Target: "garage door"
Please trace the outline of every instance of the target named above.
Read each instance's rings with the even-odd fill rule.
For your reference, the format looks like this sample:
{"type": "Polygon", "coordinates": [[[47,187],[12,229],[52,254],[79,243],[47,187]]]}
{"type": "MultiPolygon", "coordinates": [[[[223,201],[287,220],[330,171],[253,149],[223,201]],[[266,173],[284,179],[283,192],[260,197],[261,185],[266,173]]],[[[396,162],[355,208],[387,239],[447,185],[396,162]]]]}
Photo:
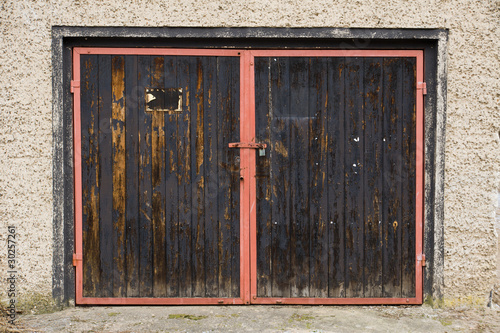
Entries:
{"type": "Polygon", "coordinates": [[[73,79],[75,131],[75,253],[77,304],[365,304],[422,303],[422,192],[423,166],[422,51],[281,51],[75,48],[73,79]]]}

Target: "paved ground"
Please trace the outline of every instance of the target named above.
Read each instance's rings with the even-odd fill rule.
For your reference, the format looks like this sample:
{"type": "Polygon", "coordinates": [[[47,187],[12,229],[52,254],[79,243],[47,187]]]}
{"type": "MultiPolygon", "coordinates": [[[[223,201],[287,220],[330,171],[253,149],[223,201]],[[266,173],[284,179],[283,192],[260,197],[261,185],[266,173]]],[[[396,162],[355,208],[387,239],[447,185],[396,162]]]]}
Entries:
{"type": "Polygon", "coordinates": [[[427,306],[403,306],[399,307],[385,306],[369,307],[337,306],[171,306],[144,307],[124,306],[122,307],[79,307],[49,314],[35,315],[21,315],[16,329],[20,332],[458,332],[500,332],[500,310],[488,309],[433,309],[427,306]]]}

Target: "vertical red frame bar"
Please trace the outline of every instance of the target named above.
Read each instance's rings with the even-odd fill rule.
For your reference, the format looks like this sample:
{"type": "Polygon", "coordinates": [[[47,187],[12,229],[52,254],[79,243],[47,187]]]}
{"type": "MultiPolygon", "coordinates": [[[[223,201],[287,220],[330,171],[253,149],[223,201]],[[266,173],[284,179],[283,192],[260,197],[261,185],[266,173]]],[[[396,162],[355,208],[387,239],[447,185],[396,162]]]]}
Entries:
{"type": "MultiPolygon", "coordinates": [[[[257,298],[257,245],[256,208],[255,153],[253,157],[253,169],[251,169],[250,210],[251,278],[251,302],[257,304],[359,304],[422,304],[423,296],[423,271],[420,259],[423,251],[423,213],[424,203],[423,199],[424,177],[424,120],[423,93],[422,89],[417,89],[416,100],[416,175],[415,238],[416,244],[415,251],[415,271],[416,295],[412,298],[276,298],[272,297],[266,298],[257,298]]],[[[416,85],[424,80],[424,54],[422,50],[254,50],[249,52],[252,64],[255,57],[411,57],[416,58],[417,66],[416,85]]],[[[251,108],[248,120],[254,127],[251,132],[255,135],[255,104],[254,67],[250,66],[252,71],[248,82],[252,84],[249,90],[252,99],[248,103],[248,108],[251,108]]]]}
{"type": "MultiPolygon", "coordinates": [[[[81,104],[80,85],[74,86],[72,83],[73,101],[73,139],[74,145],[73,149],[74,165],[74,201],[75,224],[74,237],[75,246],[73,256],[79,260],[73,260],[76,270],[76,275],[75,279],[76,287],[76,302],[77,304],[82,302],[83,294],[83,264],[81,260],[82,250],[82,184],[81,146],[81,104]]],[[[73,81],[79,83],[80,79],[80,54],[78,50],[74,48],[73,53],[73,81]]]]}
{"type": "MultiPolygon", "coordinates": [[[[416,208],[415,206],[416,212],[415,216],[416,222],[416,231],[415,235],[416,239],[416,286],[416,297],[419,304],[423,303],[423,269],[422,263],[419,259],[423,256],[423,235],[424,221],[423,217],[424,207],[424,184],[425,180],[424,173],[425,154],[424,135],[424,89],[417,89],[416,112],[417,116],[416,123],[416,208]]],[[[417,88],[419,82],[424,82],[424,55],[423,51],[416,51],[417,69],[417,88]]]]}
{"type": "MultiPolygon", "coordinates": [[[[255,187],[255,153],[253,149],[240,149],[241,182],[240,185],[240,207],[241,211],[240,215],[241,223],[240,250],[241,260],[240,258],[241,286],[242,297],[245,304],[249,304],[251,300],[251,251],[254,247],[250,240],[250,230],[252,211],[252,187],[255,187]]],[[[240,61],[240,142],[254,142],[255,138],[255,112],[251,105],[255,99],[250,92],[254,80],[253,75],[251,56],[248,51],[242,51],[240,61]]]]}

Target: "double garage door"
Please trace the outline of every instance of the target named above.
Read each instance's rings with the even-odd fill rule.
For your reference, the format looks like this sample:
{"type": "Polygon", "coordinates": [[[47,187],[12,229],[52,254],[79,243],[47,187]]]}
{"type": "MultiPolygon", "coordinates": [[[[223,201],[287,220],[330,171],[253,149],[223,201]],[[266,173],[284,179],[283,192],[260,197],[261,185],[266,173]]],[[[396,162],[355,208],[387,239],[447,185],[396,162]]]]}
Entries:
{"type": "Polygon", "coordinates": [[[82,304],[421,304],[422,300],[423,110],[423,51],[264,50],[75,48],[73,54],[75,185],[75,230],[76,302],[82,304]]]}

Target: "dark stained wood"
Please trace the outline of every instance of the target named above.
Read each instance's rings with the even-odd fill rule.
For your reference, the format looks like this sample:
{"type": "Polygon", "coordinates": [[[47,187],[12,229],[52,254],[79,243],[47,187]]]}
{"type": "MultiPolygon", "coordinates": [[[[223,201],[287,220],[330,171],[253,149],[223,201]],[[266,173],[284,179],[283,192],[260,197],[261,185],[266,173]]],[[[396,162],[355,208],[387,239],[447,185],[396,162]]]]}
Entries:
{"type": "Polygon", "coordinates": [[[81,79],[82,83],[81,90],[81,132],[82,186],[83,214],[82,218],[83,228],[83,284],[84,296],[91,296],[95,295],[100,296],[101,292],[100,287],[101,274],[100,270],[99,225],[99,205],[100,201],[99,174],[99,113],[98,106],[99,102],[98,87],[98,56],[91,55],[89,56],[82,56],[81,63],[81,79]]]}
{"type": "Polygon", "coordinates": [[[178,171],[179,221],[179,297],[192,297],[192,267],[191,244],[191,185],[191,158],[192,154],[191,147],[191,116],[193,111],[196,111],[196,105],[192,104],[193,98],[191,97],[195,92],[191,90],[192,79],[190,74],[190,70],[195,67],[189,57],[184,57],[179,59],[178,76],[179,84],[183,89],[184,94],[183,99],[184,106],[182,114],[178,115],[177,149],[178,171]]]}
{"type": "MultiPolygon", "coordinates": [[[[224,243],[223,248],[231,248],[231,296],[236,297],[240,297],[240,178],[240,173],[239,162],[240,154],[238,150],[232,149],[226,150],[225,146],[220,148],[227,153],[227,160],[231,166],[231,180],[230,184],[231,200],[231,240],[224,243]]],[[[227,65],[231,70],[231,78],[228,89],[227,99],[226,118],[231,121],[224,127],[229,129],[229,134],[228,139],[232,142],[239,142],[240,140],[240,103],[240,63],[238,58],[227,58],[227,65]]]]}
{"type": "Polygon", "coordinates": [[[383,206],[383,236],[384,240],[383,249],[383,292],[385,297],[401,297],[401,231],[402,225],[401,207],[402,155],[402,126],[401,122],[402,116],[402,85],[403,81],[402,72],[402,60],[398,58],[384,58],[384,73],[383,77],[384,85],[384,159],[383,163],[384,167],[383,195],[384,199],[383,206]]]}
{"type": "Polygon", "coordinates": [[[346,277],[345,283],[346,297],[361,297],[363,292],[363,226],[364,215],[363,208],[363,174],[364,170],[363,161],[363,147],[364,143],[363,134],[363,58],[345,58],[345,78],[346,82],[345,91],[345,209],[345,253],[346,277]]]}
{"type": "MultiPolygon", "coordinates": [[[[179,207],[178,184],[178,171],[177,130],[179,116],[176,114],[165,115],[165,200],[166,230],[166,250],[167,296],[172,297],[179,297],[179,207]]],[[[178,58],[174,56],[165,57],[165,88],[180,88],[177,77],[178,73],[178,58]]]]}
{"type": "Polygon", "coordinates": [[[329,135],[334,134],[328,132],[327,114],[328,98],[328,75],[328,58],[311,59],[309,82],[309,148],[309,156],[307,161],[309,166],[310,212],[309,222],[310,226],[310,278],[309,297],[328,297],[328,235],[328,226],[327,222],[328,216],[327,158],[327,146],[329,135]]]}
{"type": "Polygon", "coordinates": [[[99,55],[99,62],[99,139],[100,161],[100,232],[101,274],[101,283],[102,297],[110,297],[114,296],[113,289],[113,271],[114,267],[113,258],[113,250],[114,246],[112,241],[113,237],[113,193],[112,148],[112,129],[111,125],[112,113],[112,97],[111,56],[103,55],[99,55]]]}
{"type": "Polygon", "coordinates": [[[191,171],[192,183],[191,222],[193,279],[192,283],[193,293],[193,297],[203,297],[205,290],[205,269],[204,246],[205,228],[204,224],[205,220],[204,201],[205,176],[204,169],[204,152],[205,148],[204,135],[204,110],[205,92],[203,88],[205,74],[204,70],[207,64],[206,58],[197,58],[191,63],[190,70],[191,83],[197,84],[191,87],[191,130],[191,171]]]}
{"type": "Polygon", "coordinates": [[[239,166],[236,162],[234,154],[239,152],[235,149],[228,149],[228,145],[231,141],[232,134],[231,129],[232,117],[231,90],[232,81],[231,76],[233,68],[230,61],[220,57],[216,80],[217,84],[216,101],[216,119],[212,120],[217,129],[216,143],[217,155],[212,157],[217,159],[217,180],[211,180],[218,183],[217,207],[219,223],[218,224],[217,250],[218,260],[218,279],[219,297],[229,297],[232,293],[231,285],[232,275],[232,231],[235,225],[239,223],[238,219],[234,220],[232,213],[231,205],[232,187],[232,172],[239,172],[239,166]]]}
{"type": "MultiPolygon", "coordinates": [[[[271,284],[272,280],[271,271],[272,214],[271,207],[271,191],[272,191],[270,174],[271,148],[266,148],[266,156],[260,156],[256,151],[256,188],[257,204],[256,208],[257,230],[257,293],[258,297],[271,297],[272,293],[271,284]]],[[[272,102],[269,97],[270,85],[270,70],[271,58],[255,58],[255,99],[256,121],[256,141],[267,144],[267,147],[273,147],[270,139],[271,131],[271,116],[270,109],[272,106],[272,102]]]]}
{"type": "MultiPolygon", "coordinates": [[[[255,58],[256,141],[269,144],[262,158],[256,150],[257,220],[257,293],[259,297],[415,297],[415,206],[416,106],[415,59],[393,58],[255,58]]],[[[84,285],[84,295],[90,297],[238,297],[240,284],[239,149],[228,149],[228,142],[239,142],[239,57],[82,56],[81,77],[84,285]],[[178,113],[145,112],[145,88],[183,88],[183,111],[178,113]]]]}
{"type": "Polygon", "coordinates": [[[125,59],[121,56],[114,56],[112,59],[112,143],[113,195],[113,282],[113,295],[116,297],[122,297],[126,296],[126,281],[125,248],[126,244],[125,231],[125,205],[126,201],[125,192],[125,133],[125,102],[124,98],[125,84],[125,59]]]}
{"type": "Polygon", "coordinates": [[[345,200],[344,194],[345,184],[344,170],[345,164],[345,117],[344,113],[345,105],[345,62],[344,58],[333,58],[328,60],[328,93],[327,116],[327,131],[328,135],[327,144],[327,160],[328,198],[328,238],[329,242],[328,255],[328,297],[345,297],[345,250],[344,246],[345,242],[345,212],[344,208],[345,200]]]}
{"type": "Polygon", "coordinates": [[[139,201],[140,253],[140,297],[153,297],[153,252],[152,207],[152,162],[151,151],[152,137],[151,139],[152,124],[151,113],[145,112],[145,93],[144,89],[150,85],[150,80],[151,57],[147,56],[138,56],[138,65],[139,101],[140,105],[138,110],[139,120],[139,201]]]}
{"type": "Polygon", "coordinates": [[[217,76],[218,58],[212,57],[206,59],[203,67],[204,77],[202,88],[204,92],[203,108],[204,116],[204,127],[202,135],[204,136],[203,166],[204,170],[204,235],[204,243],[205,285],[205,297],[215,297],[219,296],[219,248],[218,250],[220,226],[219,224],[218,197],[218,165],[217,142],[218,125],[217,118],[217,76]]]}
{"type": "Polygon", "coordinates": [[[363,266],[364,272],[364,297],[382,297],[382,203],[383,199],[382,194],[383,150],[383,128],[382,107],[383,95],[382,68],[383,60],[379,58],[366,58],[364,62],[364,145],[364,161],[363,165],[364,171],[364,188],[363,192],[364,202],[364,262],[363,266]]]}
{"type": "Polygon", "coordinates": [[[137,56],[125,56],[125,119],[126,171],[126,205],[125,209],[126,231],[126,260],[127,282],[127,297],[139,297],[139,250],[140,246],[139,237],[139,181],[138,177],[139,155],[138,111],[140,104],[138,98],[138,81],[137,56]]]}
{"type": "Polygon", "coordinates": [[[272,248],[271,252],[272,274],[272,295],[279,297],[290,297],[290,255],[292,250],[290,246],[290,178],[289,158],[290,144],[290,101],[289,58],[273,58],[271,65],[271,93],[272,105],[270,109],[271,117],[271,141],[274,145],[270,147],[271,171],[273,175],[271,181],[272,191],[272,248]]]}
{"type": "MultiPolygon", "coordinates": [[[[167,297],[166,285],[167,279],[167,271],[166,254],[165,250],[166,246],[165,196],[165,121],[164,117],[165,113],[160,111],[152,111],[152,118],[151,154],[152,160],[152,213],[153,239],[153,295],[156,297],[167,297]]],[[[155,88],[164,88],[165,83],[164,70],[164,57],[157,57],[151,58],[151,76],[150,87],[155,88]]]]}
{"type": "Polygon", "coordinates": [[[290,137],[287,166],[290,171],[289,191],[290,195],[290,238],[289,242],[291,274],[290,285],[290,297],[309,297],[310,248],[309,183],[309,163],[314,162],[309,157],[309,129],[310,125],[309,104],[309,58],[289,58],[290,68],[290,114],[287,120],[290,133],[290,137]]]}
{"type": "Polygon", "coordinates": [[[403,157],[402,180],[402,256],[401,260],[402,264],[402,297],[415,297],[416,293],[415,288],[415,248],[416,244],[415,231],[416,180],[416,76],[416,63],[415,59],[404,59],[403,64],[403,118],[402,149],[403,157]]]}

